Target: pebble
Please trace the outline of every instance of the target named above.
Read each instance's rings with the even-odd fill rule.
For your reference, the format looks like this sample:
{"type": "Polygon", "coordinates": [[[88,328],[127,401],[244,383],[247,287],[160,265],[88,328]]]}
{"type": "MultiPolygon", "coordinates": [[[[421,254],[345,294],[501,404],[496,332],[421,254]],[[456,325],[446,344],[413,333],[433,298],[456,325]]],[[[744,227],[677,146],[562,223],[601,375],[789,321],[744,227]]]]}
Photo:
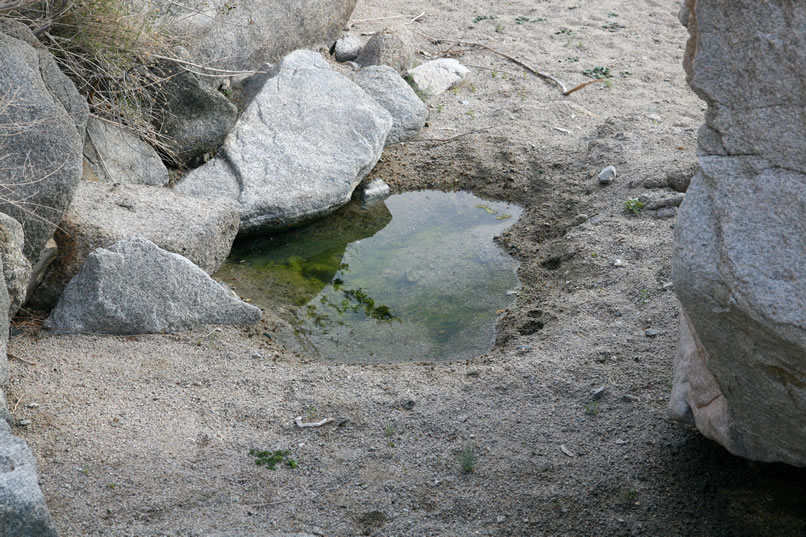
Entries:
{"type": "Polygon", "coordinates": [[[402,405],[402,408],[406,410],[410,410],[414,408],[415,404],[416,403],[412,400],[407,400],[409,401],[405,401],[402,405]]]}
{"type": "Polygon", "coordinates": [[[616,267],[622,267],[626,264],[620,259],[615,259],[613,262],[613,266],[616,267]]]}
{"type": "Polygon", "coordinates": [[[622,401],[629,403],[637,402],[639,401],[639,397],[634,395],[628,394],[626,394],[622,396],[622,401]]]}
{"type": "Polygon", "coordinates": [[[358,56],[361,50],[362,46],[361,40],[355,35],[348,34],[336,41],[334,47],[333,47],[335,59],[339,62],[345,62],[355,60],[358,56]]]}
{"type": "Polygon", "coordinates": [[[498,515],[496,519],[497,523],[503,523],[506,519],[506,517],[502,515],[498,515]]]}
{"type": "Polygon", "coordinates": [[[658,331],[656,329],[650,328],[645,331],[645,336],[650,338],[654,337],[658,335],[658,331]]]}
{"type": "Polygon", "coordinates": [[[26,427],[32,424],[32,420],[28,419],[21,419],[17,421],[17,425],[22,427],[26,427]]]}
{"type": "Polygon", "coordinates": [[[598,180],[600,184],[605,185],[612,183],[616,176],[616,171],[615,167],[611,165],[603,169],[598,175],[598,180]]]}
{"type": "Polygon", "coordinates": [[[591,399],[595,401],[601,399],[604,394],[605,394],[606,390],[607,389],[603,386],[591,390],[591,399]]]}
{"type": "Polygon", "coordinates": [[[35,402],[30,402],[32,403],[28,403],[25,405],[26,407],[31,409],[39,407],[39,404],[35,402]]]}
{"type": "Polygon", "coordinates": [[[573,225],[576,226],[583,224],[590,218],[587,214],[581,213],[574,218],[573,225]]]}
{"type": "Polygon", "coordinates": [[[654,214],[655,218],[660,219],[669,219],[677,217],[677,211],[678,211],[677,207],[672,206],[670,207],[664,207],[658,210],[654,214]]]}

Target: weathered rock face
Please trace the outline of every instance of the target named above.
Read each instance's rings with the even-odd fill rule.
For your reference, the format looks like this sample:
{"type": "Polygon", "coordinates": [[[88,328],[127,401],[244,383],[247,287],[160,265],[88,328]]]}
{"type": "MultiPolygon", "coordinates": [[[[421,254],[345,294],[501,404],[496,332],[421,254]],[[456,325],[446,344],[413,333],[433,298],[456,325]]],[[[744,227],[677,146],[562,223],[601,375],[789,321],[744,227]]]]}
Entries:
{"type": "Polygon", "coordinates": [[[806,182],[806,92],[792,89],[806,87],[806,34],[792,29],[806,26],[806,4],[778,0],[760,2],[749,0],[688,0],[684,13],[691,35],[685,62],[690,85],[708,104],[706,123],[699,132],[700,171],[691,182],[676,225],[673,278],[682,307],[681,336],[670,411],[674,417],[694,422],[703,434],[719,442],[735,454],[759,460],[806,466],[806,182]]]}
{"type": "Polygon", "coordinates": [[[136,238],[122,241],[107,249],[100,248],[91,253],[78,275],[70,281],[56,307],[45,322],[45,327],[56,334],[83,333],[128,334],[172,332],[190,329],[201,324],[254,324],[260,320],[261,310],[236,298],[186,258],[161,249],[146,239],[136,238]]]}
{"type": "Polygon", "coordinates": [[[322,43],[331,43],[348,21],[356,4],[356,0],[280,0],[253,2],[234,2],[230,0],[191,0],[179,3],[167,0],[148,3],[144,0],[138,0],[138,4],[157,6],[164,14],[162,22],[171,32],[182,37],[191,54],[191,61],[210,67],[231,70],[254,70],[266,62],[274,62],[294,49],[310,47],[322,43]]]}
{"type": "Polygon", "coordinates": [[[71,206],[54,237],[58,246],[58,255],[31,299],[32,305],[45,310],[54,306],[68,282],[77,274],[88,255],[97,248],[108,247],[123,239],[138,237],[146,238],[168,251],[182,255],[208,273],[213,273],[221,266],[228,255],[238,229],[238,212],[226,205],[218,205],[199,199],[178,195],[166,188],[137,185],[113,185],[81,181],[71,206]]]}
{"type": "Polygon", "coordinates": [[[24,236],[21,224],[10,216],[0,213],[0,258],[2,262],[2,270],[9,299],[8,317],[13,317],[25,300],[28,284],[31,277],[32,268],[30,263],[23,253],[24,247],[24,236]]]}
{"type": "Polygon", "coordinates": [[[217,157],[189,174],[175,189],[178,193],[232,203],[239,208],[241,220],[240,234],[248,234],[266,230],[286,228],[328,214],[349,201],[352,191],[377,163],[393,121],[388,112],[351,81],[332,70],[320,55],[307,51],[294,51],[273,68],[270,77],[248,105],[222,147],[217,157]]]}
{"type": "Polygon", "coordinates": [[[410,139],[419,133],[428,117],[428,110],[423,102],[403,79],[396,70],[388,66],[381,66],[364,67],[354,76],[354,81],[384,108],[389,112],[393,119],[393,125],[386,141],[387,145],[410,139]]]}
{"type": "Polygon", "coordinates": [[[215,152],[221,144],[235,123],[238,109],[224,95],[202,83],[195,74],[184,72],[173,76],[161,85],[161,90],[165,99],[159,119],[158,127],[161,134],[165,135],[168,145],[174,153],[174,157],[179,165],[191,165],[201,156],[215,152]]]}
{"type": "Polygon", "coordinates": [[[101,181],[111,183],[140,184],[156,186],[165,186],[169,180],[168,171],[156,151],[133,133],[118,125],[111,124],[92,117],[87,124],[87,134],[84,147],[84,156],[89,163],[95,176],[101,181]]]}
{"type": "Polygon", "coordinates": [[[31,260],[36,259],[43,246],[52,235],[71,199],[82,173],[82,150],[88,109],[71,82],[63,75],[47,52],[28,43],[28,39],[37,41],[24,27],[5,22],[1,25],[16,35],[28,37],[24,40],[0,33],[0,153],[5,157],[0,168],[0,183],[3,187],[0,197],[0,211],[13,217],[22,224],[25,235],[25,256],[31,260]]]}
{"type": "Polygon", "coordinates": [[[0,535],[26,537],[57,537],[56,531],[39,485],[35,459],[25,441],[12,435],[8,426],[4,421],[0,421],[0,535]]]}

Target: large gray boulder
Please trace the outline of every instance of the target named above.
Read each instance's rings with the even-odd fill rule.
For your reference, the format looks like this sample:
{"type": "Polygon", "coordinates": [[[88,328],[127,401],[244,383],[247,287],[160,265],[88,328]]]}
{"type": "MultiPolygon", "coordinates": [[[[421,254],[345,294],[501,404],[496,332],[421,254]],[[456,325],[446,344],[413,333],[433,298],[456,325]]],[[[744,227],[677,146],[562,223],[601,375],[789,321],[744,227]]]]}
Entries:
{"type": "Polygon", "coordinates": [[[231,206],[211,203],[205,200],[178,195],[169,189],[142,185],[114,185],[81,181],[71,206],[54,237],[58,246],[58,256],[51,265],[31,299],[31,304],[43,310],[53,307],[67,284],[79,271],[87,256],[97,248],[108,247],[123,239],[142,237],[171,252],[182,255],[211,275],[222,265],[229,253],[238,229],[238,213],[231,206]]]}
{"type": "Polygon", "coordinates": [[[309,51],[294,51],[273,68],[267,81],[248,105],[216,158],[190,173],[175,189],[183,194],[230,202],[239,208],[241,220],[240,234],[285,228],[321,217],[348,202],[354,189],[377,163],[392,125],[390,114],[350,80],[332,70],[320,55],[309,51]]]}
{"type": "Polygon", "coordinates": [[[25,441],[12,435],[8,425],[5,421],[0,420],[0,535],[11,537],[56,537],[57,533],[40,488],[35,460],[33,454],[25,441]]]}
{"type": "Polygon", "coordinates": [[[28,284],[31,278],[32,268],[31,264],[24,254],[24,236],[21,224],[13,218],[0,212],[0,260],[2,260],[2,273],[4,278],[9,300],[8,316],[13,317],[25,301],[28,284]]]}
{"type": "Polygon", "coordinates": [[[84,147],[84,156],[98,180],[109,183],[142,184],[156,186],[165,186],[169,180],[168,171],[155,149],[143,141],[134,133],[121,126],[91,117],[87,125],[87,134],[84,147]]]}
{"type": "Polygon", "coordinates": [[[806,93],[791,89],[806,87],[806,33],[792,31],[794,20],[806,25],[806,5],[780,0],[758,2],[751,0],[687,1],[687,21],[691,35],[685,63],[691,86],[708,105],[705,124],[699,132],[700,172],[693,179],[679,213],[673,259],[673,280],[683,311],[670,410],[673,417],[695,423],[699,430],[735,454],[759,460],[806,466],[806,430],[803,413],[806,406],[806,121],[806,93]]]}
{"type": "MultiPolygon", "coordinates": [[[[143,8],[157,8],[162,15],[161,24],[174,35],[182,36],[183,42],[190,52],[190,60],[198,65],[227,70],[255,70],[265,63],[277,61],[290,51],[332,42],[345,26],[356,4],[356,0],[285,0],[238,2],[230,0],[189,0],[181,2],[170,0],[135,0],[143,8]]],[[[221,78],[210,78],[204,82],[217,83],[221,78]]]]}
{"type": "Polygon", "coordinates": [[[25,256],[34,261],[43,247],[52,235],[70,202],[82,172],[82,152],[88,108],[70,81],[59,70],[51,56],[42,48],[31,45],[37,41],[24,26],[5,21],[0,26],[23,39],[0,32],[0,152],[4,157],[0,171],[0,211],[13,217],[22,224],[25,235],[25,256]]]}
{"type": "Polygon", "coordinates": [[[260,320],[261,310],[238,299],[185,257],[165,251],[146,239],[135,238],[122,241],[107,249],[99,248],[88,257],[78,275],[70,281],[57,305],[45,322],[45,327],[57,334],[84,333],[122,334],[160,333],[187,330],[202,324],[254,324],[260,320]]]}
{"type": "Polygon", "coordinates": [[[424,125],[428,117],[428,108],[394,68],[383,65],[362,68],[354,77],[354,81],[384,108],[389,112],[393,119],[393,125],[386,141],[386,145],[396,143],[410,139],[417,135],[424,125]]]}
{"type": "Polygon", "coordinates": [[[191,165],[205,155],[214,153],[223,142],[235,123],[238,108],[222,94],[209,86],[202,84],[198,76],[189,72],[173,72],[161,86],[161,94],[164,100],[159,107],[157,128],[161,134],[165,136],[165,141],[172,153],[171,157],[180,165],[191,165]]]}

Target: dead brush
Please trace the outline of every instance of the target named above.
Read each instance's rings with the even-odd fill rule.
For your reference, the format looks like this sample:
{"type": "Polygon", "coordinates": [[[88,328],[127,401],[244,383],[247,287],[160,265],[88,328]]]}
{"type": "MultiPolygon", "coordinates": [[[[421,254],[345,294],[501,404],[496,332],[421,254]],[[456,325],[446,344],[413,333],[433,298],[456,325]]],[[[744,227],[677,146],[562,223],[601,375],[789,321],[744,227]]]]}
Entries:
{"type": "Polygon", "coordinates": [[[168,141],[159,131],[156,106],[162,101],[161,86],[166,77],[156,75],[158,63],[173,56],[172,52],[179,43],[178,39],[166,32],[157,24],[159,13],[156,9],[135,10],[127,0],[48,0],[29,3],[10,14],[32,27],[40,41],[50,50],[64,73],[73,80],[79,92],[88,100],[91,114],[99,119],[118,124],[130,130],[149,143],[169,159],[173,156],[168,141]]]}

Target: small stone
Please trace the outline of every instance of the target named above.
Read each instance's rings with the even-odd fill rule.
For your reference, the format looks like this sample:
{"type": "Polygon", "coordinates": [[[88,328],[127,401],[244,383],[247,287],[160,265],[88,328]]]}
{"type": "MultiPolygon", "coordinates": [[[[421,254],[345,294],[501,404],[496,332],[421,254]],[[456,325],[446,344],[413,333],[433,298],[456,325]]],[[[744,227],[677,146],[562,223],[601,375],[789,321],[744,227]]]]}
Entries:
{"type": "Polygon", "coordinates": [[[620,259],[615,259],[613,262],[613,266],[616,267],[622,267],[626,264],[620,259]]]}
{"type": "Polygon", "coordinates": [[[615,167],[611,165],[612,166],[608,166],[601,171],[598,176],[598,180],[600,184],[604,185],[612,183],[616,176],[616,171],[615,167]]]}
{"type": "Polygon", "coordinates": [[[27,403],[25,406],[30,409],[37,408],[39,407],[39,404],[35,402],[30,402],[32,403],[27,403]]]}
{"type": "Polygon", "coordinates": [[[354,60],[357,58],[361,50],[362,46],[361,40],[356,35],[348,34],[337,40],[334,45],[333,51],[336,61],[343,62],[354,60]]]}
{"type": "Polygon", "coordinates": [[[602,218],[600,215],[596,215],[592,217],[591,217],[589,221],[592,225],[597,225],[601,222],[602,218]]]}
{"type": "Polygon", "coordinates": [[[403,409],[407,410],[411,410],[415,407],[415,403],[413,400],[409,400],[407,401],[406,401],[401,405],[403,409]]]}
{"type": "Polygon", "coordinates": [[[502,515],[498,515],[500,516],[497,516],[496,521],[498,523],[503,523],[506,519],[506,517],[502,515]]]}
{"type": "Polygon", "coordinates": [[[17,425],[22,427],[26,427],[32,424],[32,420],[28,419],[21,419],[17,421],[17,425]]]}
{"type": "Polygon", "coordinates": [[[672,206],[670,207],[665,207],[658,210],[654,213],[655,218],[660,219],[669,219],[676,218],[678,210],[677,207],[672,206]]]}
{"type": "Polygon", "coordinates": [[[626,402],[627,403],[632,403],[637,402],[640,400],[638,396],[633,395],[629,394],[626,394],[622,396],[622,401],[626,402]]]}
{"type": "Polygon", "coordinates": [[[382,200],[388,197],[391,193],[389,185],[385,183],[382,179],[376,178],[364,187],[362,191],[362,200],[366,202],[382,200]]]}
{"type": "Polygon", "coordinates": [[[595,401],[601,399],[605,393],[607,389],[603,386],[602,386],[591,390],[591,400],[595,401]]]}
{"type": "Polygon", "coordinates": [[[645,331],[645,336],[648,337],[652,338],[658,335],[658,331],[656,329],[650,328],[645,331]]]}
{"type": "Polygon", "coordinates": [[[579,214],[574,218],[573,225],[576,226],[583,224],[589,219],[589,217],[586,213],[582,213],[580,214],[579,214]]]}

